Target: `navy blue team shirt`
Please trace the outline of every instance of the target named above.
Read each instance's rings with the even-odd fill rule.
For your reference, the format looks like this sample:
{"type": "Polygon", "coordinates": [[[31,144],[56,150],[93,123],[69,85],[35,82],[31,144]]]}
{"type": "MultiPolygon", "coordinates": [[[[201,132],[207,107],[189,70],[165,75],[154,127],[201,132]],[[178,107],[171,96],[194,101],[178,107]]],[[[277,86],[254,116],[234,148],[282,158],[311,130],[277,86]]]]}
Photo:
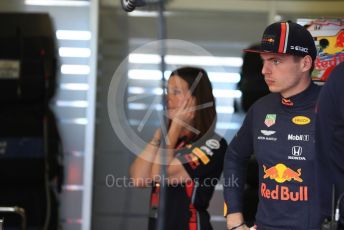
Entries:
{"type": "MultiPolygon", "coordinates": [[[[326,83],[322,88],[319,99],[317,126],[317,139],[318,161],[321,170],[319,174],[319,185],[322,189],[322,204],[323,212],[326,212],[330,206],[331,200],[331,192],[325,187],[331,187],[331,185],[335,183],[336,201],[340,195],[344,193],[344,63],[341,63],[332,71],[326,83]]],[[[344,203],[342,200],[341,205],[341,229],[344,229],[344,203]]]]}
{"type": "Polygon", "coordinates": [[[224,164],[224,180],[225,215],[243,211],[243,192],[246,180],[246,168],[247,162],[251,155],[255,154],[259,167],[259,202],[256,217],[256,224],[259,229],[275,230],[280,229],[304,230],[319,229],[320,220],[318,191],[315,173],[315,112],[318,94],[321,88],[312,82],[306,90],[288,99],[283,98],[277,93],[272,93],[258,100],[249,110],[241,128],[231,142],[226,152],[224,164]],[[229,180],[236,179],[235,183],[229,180]]]}

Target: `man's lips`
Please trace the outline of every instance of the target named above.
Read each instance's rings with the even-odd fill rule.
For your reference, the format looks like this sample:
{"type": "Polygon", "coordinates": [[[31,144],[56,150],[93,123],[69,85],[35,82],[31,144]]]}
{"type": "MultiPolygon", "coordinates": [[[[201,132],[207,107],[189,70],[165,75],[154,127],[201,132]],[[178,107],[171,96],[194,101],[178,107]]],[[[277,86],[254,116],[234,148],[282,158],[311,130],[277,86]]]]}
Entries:
{"type": "Polygon", "coordinates": [[[266,84],[271,85],[272,83],[273,85],[275,81],[271,79],[265,79],[266,84]]]}

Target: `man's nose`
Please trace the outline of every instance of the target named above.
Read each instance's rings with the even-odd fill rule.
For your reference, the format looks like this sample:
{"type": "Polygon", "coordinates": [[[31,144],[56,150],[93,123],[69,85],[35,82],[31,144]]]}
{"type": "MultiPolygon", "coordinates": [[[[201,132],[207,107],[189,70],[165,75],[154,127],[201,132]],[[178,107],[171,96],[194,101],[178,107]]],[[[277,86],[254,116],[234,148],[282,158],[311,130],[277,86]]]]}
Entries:
{"type": "Polygon", "coordinates": [[[265,62],[264,61],[263,66],[261,72],[263,75],[268,74],[266,73],[270,73],[270,69],[267,63],[265,62]]]}

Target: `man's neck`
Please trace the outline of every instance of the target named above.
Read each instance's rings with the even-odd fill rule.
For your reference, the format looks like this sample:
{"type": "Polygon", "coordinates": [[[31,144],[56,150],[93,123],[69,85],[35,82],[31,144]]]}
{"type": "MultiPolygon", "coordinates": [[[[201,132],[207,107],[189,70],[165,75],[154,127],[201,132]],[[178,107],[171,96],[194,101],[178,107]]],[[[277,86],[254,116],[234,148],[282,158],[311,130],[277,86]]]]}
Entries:
{"type": "Polygon", "coordinates": [[[284,98],[289,98],[296,95],[301,93],[307,89],[310,86],[311,82],[311,78],[309,75],[306,79],[305,77],[304,80],[300,82],[297,86],[294,87],[294,90],[290,90],[286,92],[281,92],[281,96],[284,98]]]}

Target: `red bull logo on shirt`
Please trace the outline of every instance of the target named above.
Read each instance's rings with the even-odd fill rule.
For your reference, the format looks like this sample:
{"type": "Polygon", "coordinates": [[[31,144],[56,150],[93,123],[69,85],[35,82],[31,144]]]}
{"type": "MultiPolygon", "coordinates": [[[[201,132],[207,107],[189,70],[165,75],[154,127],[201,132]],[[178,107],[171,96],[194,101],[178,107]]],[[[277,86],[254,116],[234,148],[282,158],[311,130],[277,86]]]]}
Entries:
{"type": "MultiPolygon", "coordinates": [[[[299,189],[296,191],[290,191],[290,188],[288,186],[278,185],[278,184],[273,188],[268,188],[266,184],[262,182],[261,187],[261,194],[263,198],[269,199],[291,201],[308,201],[308,186],[299,186],[299,189]]],[[[275,181],[280,184],[285,183],[283,182],[290,181],[303,182],[301,175],[301,169],[294,170],[281,163],[280,163],[268,168],[263,164],[264,174],[263,179],[271,179],[275,181]]]]}
{"type": "Polygon", "coordinates": [[[296,171],[293,170],[289,168],[283,164],[279,163],[279,164],[267,169],[265,165],[263,165],[264,173],[264,179],[269,178],[274,180],[279,183],[284,183],[282,182],[294,180],[300,182],[302,182],[303,181],[301,177],[301,169],[299,169],[296,171]]]}

